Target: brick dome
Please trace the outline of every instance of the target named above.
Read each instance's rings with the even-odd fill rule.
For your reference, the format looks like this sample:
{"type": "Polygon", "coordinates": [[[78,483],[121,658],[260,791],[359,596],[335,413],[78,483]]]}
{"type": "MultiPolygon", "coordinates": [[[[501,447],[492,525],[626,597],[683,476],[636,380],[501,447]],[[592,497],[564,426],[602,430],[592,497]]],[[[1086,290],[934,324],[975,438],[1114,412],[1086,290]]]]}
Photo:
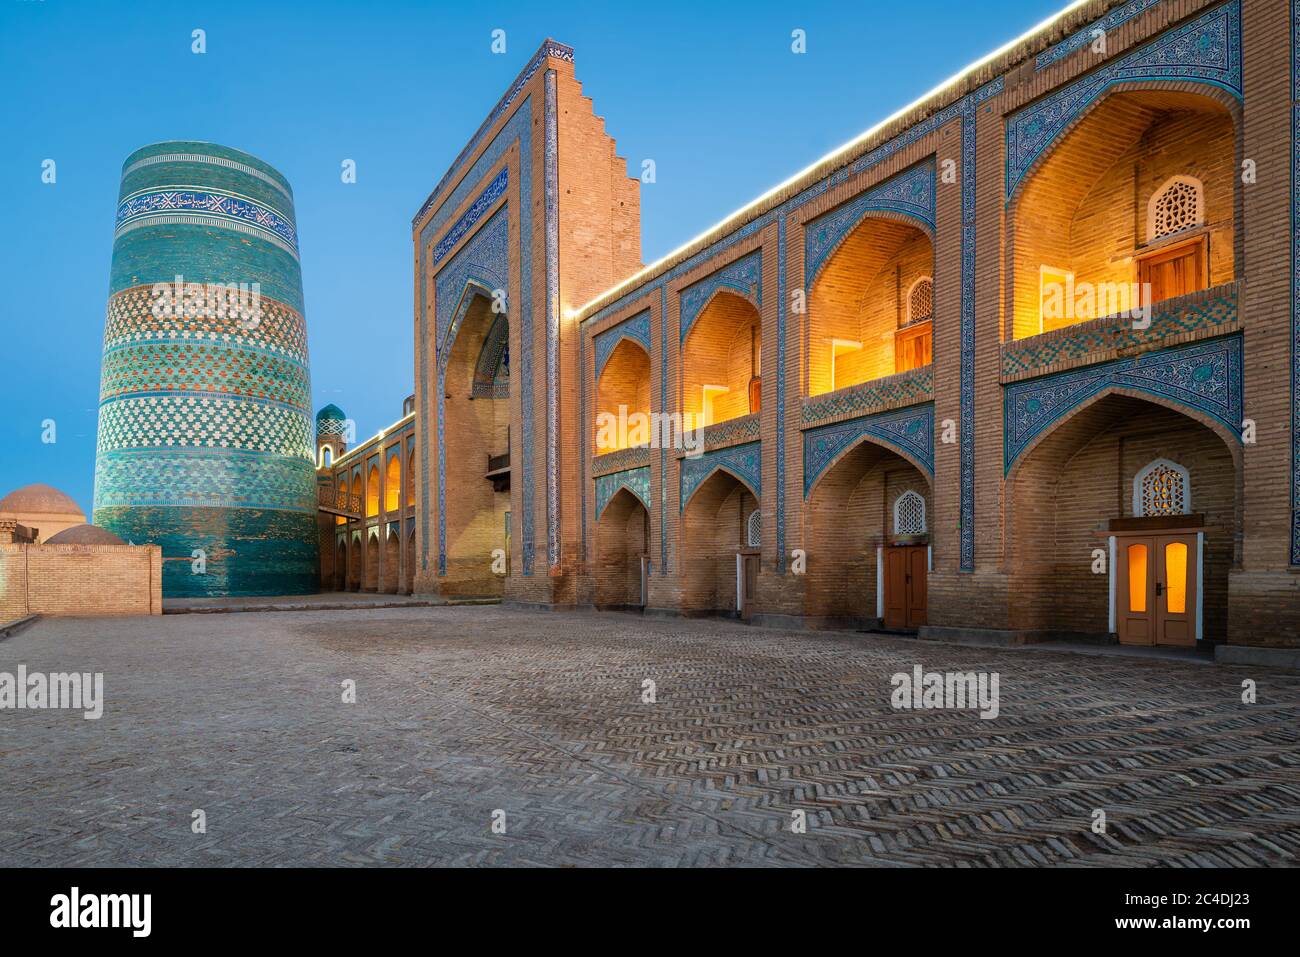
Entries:
{"type": "Polygon", "coordinates": [[[84,521],[84,514],[76,502],[63,492],[41,482],[25,486],[10,493],[0,500],[0,513],[27,514],[57,514],[80,515],[84,521]]]}
{"type": "Polygon", "coordinates": [[[123,540],[113,533],[107,530],[91,524],[80,524],[63,530],[49,538],[44,544],[113,545],[121,545],[126,544],[123,540]]]}

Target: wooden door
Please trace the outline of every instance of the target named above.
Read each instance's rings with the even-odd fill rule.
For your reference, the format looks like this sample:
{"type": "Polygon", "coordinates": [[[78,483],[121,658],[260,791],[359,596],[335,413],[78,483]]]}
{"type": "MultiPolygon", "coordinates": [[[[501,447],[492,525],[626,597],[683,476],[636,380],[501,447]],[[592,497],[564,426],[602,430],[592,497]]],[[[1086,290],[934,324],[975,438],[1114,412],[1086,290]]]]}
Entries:
{"type": "Polygon", "coordinates": [[[884,626],[890,629],[902,629],[906,627],[907,609],[907,567],[906,550],[902,548],[886,547],[883,552],[884,560],[884,626]]]}
{"type": "Polygon", "coordinates": [[[1116,620],[1120,641],[1125,644],[1148,645],[1154,644],[1154,613],[1155,595],[1154,554],[1155,548],[1154,539],[1149,537],[1125,537],[1117,539],[1117,559],[1116,620]]]}
{"type": "Polygon", "coordinates": [[[1155,644],[1193,646],[1196,641],[1196,623],[1198,563],[1198,543],[1195,535],[1176,535],[1156,537],[1156,565],[1155,644]]]}
{"type": "Polygon", "coordinates": [[[926,624],[927,618],[928,582],[928,547],[909,547],[907,560],[908,570],[907,620],[906,627],[910,629],[917,629],[926,624]]]}
{"type": "Polygon", "coordinates": [[[928,580],[928,549],[924,546],[898,546],[884,548],[884,608],[885,612],[884,623],[886,628],[904,630],[917,629],[926,623],[928,580]]]}
{"type": "Polygon", "coordinates": [[[1196,621],[1199,550],[1196,534],[1117,538],[1117,629],[1121,643],[1147,646],[1160,645],[1190,646],[1197,642],[1196,621]]]}
{"type": "Polygon", "coordinates": [[[932,321],[915,322],[899,330],[895,337],[896,372],[903,372],[929,365],[932,361],[932,321]]]}
{"type": "Polygon", "coordinates": [[[1181,243],[1139,259],[1139,283],[1150,284],[1152,304],[1205,288],[1207,283],[1206,266],[1206,246],[1205,237],[1199,237],[1186,243],[1181,243]]]}

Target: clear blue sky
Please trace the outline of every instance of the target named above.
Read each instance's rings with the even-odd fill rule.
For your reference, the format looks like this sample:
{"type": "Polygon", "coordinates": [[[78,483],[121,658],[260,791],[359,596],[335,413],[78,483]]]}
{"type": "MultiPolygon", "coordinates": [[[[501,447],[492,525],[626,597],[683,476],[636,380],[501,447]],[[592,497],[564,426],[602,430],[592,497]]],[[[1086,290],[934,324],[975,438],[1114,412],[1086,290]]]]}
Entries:
{"type": "Polygon", "coordinates": [[[923,4],[874,2],[592,3],[271,2],[73,2],[69,0],[0,0],[0,203],[5,239],[0,265],[0,494],[37,480],[63,488],[91,512],[100,355],[121,161],[136,147],[168,138],[212,141],[249,151],[282,170],[295,189],[316,408],[332,401],[346,409],[364,438],[398,417],[402,398],[412,390],[413,337],[411,216],[500,95],[546,35],[576,48],[576,73],[634,172],[646,157],[656,161],[658,182],[642,187],[643,260],[651,261],[1064,5],[1064,0],[930,0],[923,4]],[[807,54],[790,53],[790,33],[797,27],[807,31],[807,54]],[[357,160],[358,184],[340,183],[340,162],[357,160]],[[206,30],[207,54],[191,54],[191,30],[206,30]],[[491,31],[506,30],[507,54],[491,53],[491,31]],[[41,163],[57,161],[57,184],[41,184],[41,163]],[[57,422],[57,443],[40,442],[44,419],[57,422]]]}

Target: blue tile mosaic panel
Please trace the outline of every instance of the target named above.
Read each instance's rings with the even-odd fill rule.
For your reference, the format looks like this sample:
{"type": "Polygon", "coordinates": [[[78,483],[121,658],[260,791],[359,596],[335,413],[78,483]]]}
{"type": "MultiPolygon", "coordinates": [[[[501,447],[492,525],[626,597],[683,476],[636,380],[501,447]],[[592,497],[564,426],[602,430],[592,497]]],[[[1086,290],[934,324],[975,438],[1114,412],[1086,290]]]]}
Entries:
{"type": "Polygon", "coordinates": [[[804,469],[804,496],[808,496],[820,477],[846,452],[863,440],[871,441],[902,454],[920,466],[931,477],[934,473],[934,411],[932,403],[921,406],[857,418],[805,431],[803,445],[804,469]]]}
{"type": "Polygon", "coordinates": [[[1107,390],[1118,388],[1157,397],[1214,419],[1239,439],[1243,418],[1243,343],[1240,334],[1191,345],[1163,350],[1015,383],[1004,389],[1004,466],[1007,473],[1028,447],[1076,408],[1107,390]]]}
{"type": "Polygon", "coordinates": [[[116,225],[104,341],[93,520],[131,542],[162,544],[167,557],[187,557],[200,547],[207,555],[207,575],[192,574],[189,562],[166,563],[163,584],[165,597],[310,592],[317,588],[315,438],[309,406],[310,379],[291,189],[281,175],[256,157],[218,145],[178,141],[143,147],[125,161],[116,225]],[[244,285],[249,315],[226,315],[215,301],[170,317],[157,293],[179,278],[185,284],[244,285]]]}
{"type": "Polygon", "coordinates": [[[805,288],[810,289],[822,267],[843,241],[870,212],[892,212],[914,219],[932,231],[935,226],[935,164],[930,159],[881,183],[806,224],[805,231],[805,288]]]}
{"type": "Polygon", "coordinates": [[[687,457],[680,460],[680,508],[684,511],[690,499],[703,482],[715,472],[721,470],[728,472],[747,486],[754,496],[761,501],[761,442],[754,442],[702,454],[694,458],[687,457]]]}
{"type": "Polygon", "coordinates": [[[1240,98],[1242,90],[1240,7],[1238,0],[1232,0],[1124,55],[1008,117],[1006,133],[1006,196],[1009,201],[1039,156],[1110,87],[1120,83],[1148,80],[1200,81],[1226,90],[1240,98]]]}
{"type": "Polygon", "coordinates": [[[596,519],[599,520],[609,502],[621,488],[626,488],[633,494],[649,509],[650,505],[650,470],[648,466],[599,476],[594,480],[596,519]]]}

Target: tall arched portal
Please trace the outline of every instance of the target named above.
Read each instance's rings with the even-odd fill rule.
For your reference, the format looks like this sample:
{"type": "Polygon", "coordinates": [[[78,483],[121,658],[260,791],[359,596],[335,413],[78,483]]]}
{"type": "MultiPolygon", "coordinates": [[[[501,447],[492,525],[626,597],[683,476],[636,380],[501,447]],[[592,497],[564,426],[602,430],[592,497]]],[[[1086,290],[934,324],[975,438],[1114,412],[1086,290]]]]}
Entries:
{"type": "Polygon", "coordinates": [[[696,613],[736,614],[742,612],[747,598],[751,610],[756,602],[757,559],[760,547],[752,535],[754,523],[750,517],[759,509],[759,502],[747,485],[729,472],[721,469],[713,472],[692,494],[681,514],[681,606],[684,611],[696,613]]]}
{"type": "Polygon", "coordinates": [[[892,630],[916,630],[927,623],[930,558],[931,483],[928,474],[898,453],[865,439],[842,455],[818,480],[810,492],[804,509],[807,525],[806,617],[817,623],[842,627],[882,627],[892,630]]]}
{"type": "Polygon", "coordinates": [[[649,556],[650,530],[650,514],[642,500],[625,487],[615,493],[598,519],[597,532],[597,562],[595,570],[595,605],[604,608],[641,608],[645,606],[649,556]]]}
{"type": "Polygon", "coordinates": [[[511,477],[510,444],[508,322],[504,313],[493,312],[492,299],[471,286],[465,291],[470,300],[452,346],[444,378],[445,512],[446,571],[443,588],[450,594],[500,596],[503,592],[511,477]]]}
{"type": "Polygon", "coordinates": [[[1227,634],[1228,577],[1240,550],[1239,493],[1239,446],[1229,443],[1222,432],[1179,410],[1147,399],[1111,391],[1062,420],[1013,464],[1009,476],[1008,570],[1013,627],[1050,636],[1118,634],[1125,643],[1191,645],[1199,638],[1221,641],[1227,634]]]}

